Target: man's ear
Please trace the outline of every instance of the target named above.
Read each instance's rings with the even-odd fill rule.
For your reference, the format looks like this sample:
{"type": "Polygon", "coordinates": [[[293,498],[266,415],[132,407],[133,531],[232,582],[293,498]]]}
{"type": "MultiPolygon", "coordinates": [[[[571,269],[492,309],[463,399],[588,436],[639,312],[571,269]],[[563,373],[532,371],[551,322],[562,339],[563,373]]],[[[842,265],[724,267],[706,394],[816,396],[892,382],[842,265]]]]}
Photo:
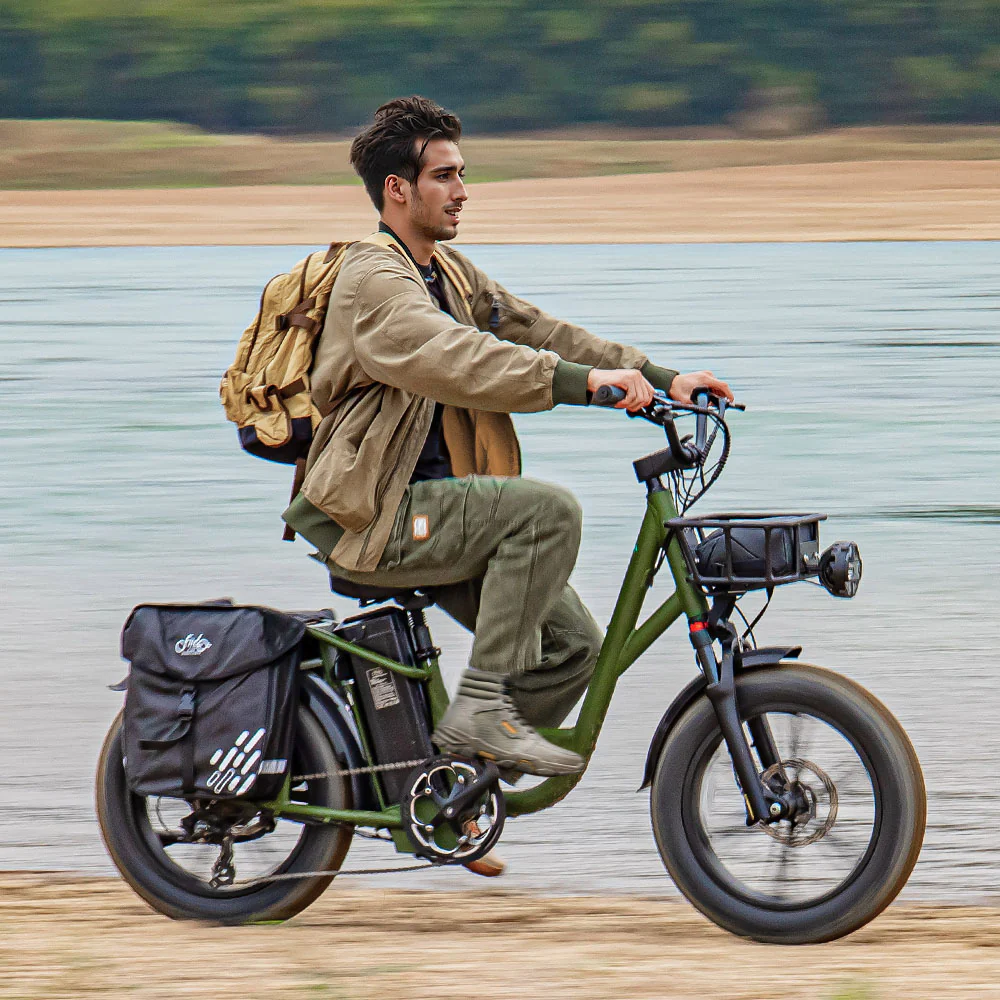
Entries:
{"type": "Polygon", "coordinates": [[[408,188],[408,182],[396,175],[391,174],[386,177],[384,184],[384,194],[388,199],[399,204],[405,204],[407,199],[406,197],[408,190],[404,191],[404,185],[408,188]]]}

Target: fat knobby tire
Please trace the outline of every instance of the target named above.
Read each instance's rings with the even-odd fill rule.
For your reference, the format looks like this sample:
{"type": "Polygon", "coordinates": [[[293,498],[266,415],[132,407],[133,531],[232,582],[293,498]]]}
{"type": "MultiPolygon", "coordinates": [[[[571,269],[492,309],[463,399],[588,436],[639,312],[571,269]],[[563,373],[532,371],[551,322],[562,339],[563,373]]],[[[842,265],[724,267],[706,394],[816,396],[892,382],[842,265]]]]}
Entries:
{"type": "MultiPolygon", "coordinates": [[[[226,924],[288,919],[312,903],[328,885],[344,861],[354,832],[350,826],[305,826],[301,838],[279,870],[283,873],[330,871],[332,875],[264,882],[238,890],[214,891],[172,863],[140,817],[145,801],[129,791],[124,774],[120,714],[113,724],[102,747],[96,780],[96,808],[104,842],[113,860],[127,883],[156,910],[172,918],[205,920],[226,924]]],[[[321,725],[305,705],[300,705],[293,765],[296,773],[333,773],[340,767],[321,725]]],[[[349,786],[342,777],[332,776],[309,783],[309,803],[334,808],[351,808],[349,786]]]]}
{"type": "Polygon", "coordinates": [[[741,898],[712,876],[691,846],[699,837],[696,795],[700,771],[709,755],[705,749],[718,744],[720,736],[715,715],[707,697],[700,698],[686,710],[668,736],[657,764],[651,790],[651,810],[654,834],[661,857],[680,891],[709,919],[735,934],[768,943],[799,944],[829,941],[851,933],[877,916],[901,891],[917,859],[922,844],[926,814],[926,796],[920,765],[906,733],[887,709],[861,686],[833,672],[798,663],[747,672],[736,679],[738,705],[743,718],[770,712],[800,712],[825,721],[847,736],[868,766],[877,800],[875,834],[866,858],[835,895],[795,908],[779,908],[741,898]]]}

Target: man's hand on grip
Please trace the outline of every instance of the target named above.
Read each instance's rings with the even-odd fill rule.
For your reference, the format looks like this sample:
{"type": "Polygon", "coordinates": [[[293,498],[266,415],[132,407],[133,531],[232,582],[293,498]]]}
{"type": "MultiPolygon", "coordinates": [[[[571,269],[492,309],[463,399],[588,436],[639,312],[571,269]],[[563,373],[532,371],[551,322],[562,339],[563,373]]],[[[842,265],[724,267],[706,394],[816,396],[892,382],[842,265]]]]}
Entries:
{"type": "Polygon", "coordinates": [[[735,402],[734,396],[728,384],[715,377],[710,370],[702,370],[685,374],[678,374],[672,381],[669,394],[671,399],[677,402],[684,403],[692,403],[692,393],[699,388],[706,388],[715,396],[726,398],[730,402],[735,402]]]}
{"type": "Polygon", "coordinates": [[[626,397],[615,407],[636,411],[650,404],[653,400],[654,388],[637,369],[608,370],[592,368],[587,378],[587,390],[592,393],[602,386],[607,385],[618,387],[626,392],[626,397]]]}

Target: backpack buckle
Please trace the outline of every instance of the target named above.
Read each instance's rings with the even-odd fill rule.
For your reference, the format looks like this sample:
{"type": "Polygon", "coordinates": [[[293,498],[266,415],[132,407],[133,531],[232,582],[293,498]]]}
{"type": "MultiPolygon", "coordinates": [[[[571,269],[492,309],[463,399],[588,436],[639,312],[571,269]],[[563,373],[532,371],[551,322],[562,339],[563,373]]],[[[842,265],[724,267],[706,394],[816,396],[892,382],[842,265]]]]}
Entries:
{"type": "Polygon", "coordinates": [[[193,717],[195,709],[195,695],[196,693],[194,689],[183,689],[181,698],[177,711],[178,717],[184,720],[189,720],[193,717]]]}
{"type": "Polygon", "coordinates": [[[247,390],[247,398],[257,409],[264,412],[272,410],[274,408],[270,398],[278,393],[278,387],[272,384],[257,386],[247,390]]]}

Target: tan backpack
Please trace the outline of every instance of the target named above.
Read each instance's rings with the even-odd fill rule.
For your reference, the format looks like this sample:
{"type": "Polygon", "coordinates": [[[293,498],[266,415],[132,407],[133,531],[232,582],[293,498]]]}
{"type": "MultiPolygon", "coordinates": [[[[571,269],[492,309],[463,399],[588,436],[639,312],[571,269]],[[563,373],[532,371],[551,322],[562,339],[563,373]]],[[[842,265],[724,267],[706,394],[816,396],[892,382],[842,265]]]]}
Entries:
{"type": "Polygon", "coordinates": [[[305,457],[321,415],[311,400],[309,374],[313,361],[313,345],[323,325],[332,288],[350,243],[332,243],[328,251],[318,251],[298,262],[290,272],[277,275],[265,285],[256,317],[240,338],[235,359],[222,378],[219,394],[228,419],[237,425],[241,447],[255,456],[292,465],[305,457]]]}

